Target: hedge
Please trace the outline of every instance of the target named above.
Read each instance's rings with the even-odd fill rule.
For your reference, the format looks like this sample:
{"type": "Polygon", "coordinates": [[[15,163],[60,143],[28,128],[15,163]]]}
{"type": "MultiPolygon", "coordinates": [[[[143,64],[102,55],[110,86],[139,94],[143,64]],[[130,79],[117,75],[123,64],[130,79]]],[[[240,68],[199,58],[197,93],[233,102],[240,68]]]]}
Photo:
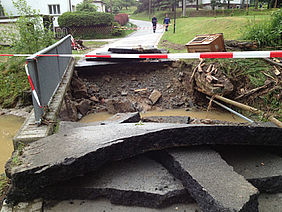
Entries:
{"type": "Polygon", "coordinates": [[[99,26],[111,26],[114,20],[114,16],[113,15],[108,13],[94,12],[67,12],[58,17],[58,21],[59,25],[61,28],[66,27],[72,27],[99,26]]]}

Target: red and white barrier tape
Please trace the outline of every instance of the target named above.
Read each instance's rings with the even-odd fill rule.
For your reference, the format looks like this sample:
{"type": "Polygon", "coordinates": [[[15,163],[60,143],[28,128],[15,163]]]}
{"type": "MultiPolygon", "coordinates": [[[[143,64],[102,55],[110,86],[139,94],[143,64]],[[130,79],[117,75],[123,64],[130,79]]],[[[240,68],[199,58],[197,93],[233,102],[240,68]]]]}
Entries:
{"type": "Polygon", "coordinates": [[[210,58],[269,58],[282,57],[282,51],[246,51],[244,52],[215,52],[193,53],[185,53],[163,54],[107,54],[103,55],[97,54],[88,54],[84,55],[80,54],[42,54],[38,55],[24,54],[0,54],[0,56],[17,57],[27,57],[31,56],[42,57],[75,57],[98,58],[112,58],[141,59],[187,59],[210,58]]]}
{"type": "MultiPolygon", "coordinates": [[[[133,31],[142,30],[149,30],[153,29],[153,26],[141,27],[119,27],[116,26],[112,28],[123,30],[132,30],[130,31],[135,30],[133,31]]],[[[166,25],[158,25],[157,24],[156,29],[165,29],[166,27],[166,25]]],[[[169,25],[171,25],[170,23],[169,25]]]]}
{"type": "Polygon", "coordinates": [[[26,73],[28,77],[29,82],[32,89],[32,93],[36,101],[40,108],[43,108],[40,103],[39,99],[34,87],[33,83],[29,74],[28,67],[27,63],[26,62],[25,69],[26,73]]]}

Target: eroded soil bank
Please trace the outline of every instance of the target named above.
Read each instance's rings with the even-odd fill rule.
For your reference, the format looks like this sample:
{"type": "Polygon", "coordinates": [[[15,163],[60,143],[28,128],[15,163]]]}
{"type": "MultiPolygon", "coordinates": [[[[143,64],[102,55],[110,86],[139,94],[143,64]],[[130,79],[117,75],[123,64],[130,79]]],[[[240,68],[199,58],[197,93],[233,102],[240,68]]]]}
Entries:
{"type": "MultiPolygon", "coordinates": [[[[208,93],[221,94],[232,99],[239,97],[237,101],[253,106],[259,106],[263,111],[279,114],[279,108],[275,108],[275,104],[279,104],[280,95],[279,90],[281,76],[272,77],[272,67],[264,64],[265,70],[255,72],[263,72],[271,76],[272,78],[268,77],[259,79],[264,86],[253,84],[251,80],[255,77],[244,73],[242,69],[234,65],[234,71],[227,69],[227,65],[231,61],[213,61],[207,60],[202,62],[201,69],[196,71],[195,77],[191,79],[196,66],[199,66],[199,60],[185,60],[187,61],[145,62],[139,62],[123,63],[92,67],[87,69],[79,69],[75,71],[71,84],[71,87],[65,98],[65,103],[61,112],[60,116],[62,120],[77,121],[89,114],[97,114],[102,112],[101,116],[105,116],[105,112],[111,114],[131,112],[139,112],[176,110],[181,109],[194,112],[207,110],[209,102],[203,94],[197,91],[200,84],[208,93]],[[258,86],[262,87],[259,90],[249,95],[250,91],[258,86]],[[210,82],[209,78],[213,75],[210,82]]],[[[208,116],[204,119],[214,119],[226,121],[225,117],[222,119],[212,116],[208,116]]],[[[222,113],[224,110],[212,104],[212,108],[222,113]]],[[[194,117],[203,120],[203,116],[194,117]]]]}

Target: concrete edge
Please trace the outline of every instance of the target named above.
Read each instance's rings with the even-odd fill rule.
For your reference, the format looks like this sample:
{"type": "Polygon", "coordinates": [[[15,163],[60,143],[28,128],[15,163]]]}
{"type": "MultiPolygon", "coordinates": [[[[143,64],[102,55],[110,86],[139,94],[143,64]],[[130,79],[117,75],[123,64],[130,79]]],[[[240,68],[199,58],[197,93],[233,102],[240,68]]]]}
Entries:
{"type": "Polygon", "coordinates": [[[61,83],[52,99],[51,103],[49,106],[49,111],[45,116],[48,121],[47,125],[43,125],[37,126],[35,122],[34,111],[33,109],[32,111],[26,119],[24,123],[13,139],[14,150],[18,148],[19,144],[27,144],[36,141],[49,135],[52,134],[55,123],[53,123],[57,121],[57,114],[59,113],[64,97],[65,94],[70,84],[74,69],[75,61],[72,57],[70,61],[70,62],[62,79],[61,83]]]}

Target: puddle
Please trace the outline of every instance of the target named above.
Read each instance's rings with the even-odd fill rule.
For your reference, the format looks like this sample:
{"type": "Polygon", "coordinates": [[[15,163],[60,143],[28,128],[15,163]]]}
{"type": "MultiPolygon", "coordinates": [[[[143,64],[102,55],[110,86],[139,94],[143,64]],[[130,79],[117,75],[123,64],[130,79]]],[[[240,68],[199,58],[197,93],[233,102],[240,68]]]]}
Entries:
{"type": "Polygon", "coordinates": [[[4,167],[6,162],[10,157],[13,151],[13,147],[12,138],[14,137],[24,121],[24,119],[16,116],[8,115],[3,115],[1,116],[0,117],[0,174],[5,172],[4,171],[4,167]]]}
{"type": "Polygon", "coordinates": [[[209,119],[213,120],[226,121],[239,123],[243,123],[247,122],[247,121],[233,114],[227,112],[211,111],[187,111],[184,109],[173,109],[173,110],[153,111],[149,111],[145,113],[141,113],[141,117],[158,116],[188,116],[192,118],[203,119],[209,119]]]}
{"type": "Polygon", "coordinates": [[[83,117],[79,122],[84,123],[95,122],[104,121],[114,115],[107,112],[100,112],[98,113],[93,113],[83,117]]]}
{"type": "MultiPolygon", "coordinates": [[[[233,114],[227,112],[211,111],[187,111],[184,109],[171,109],[173,110],[153,111],[149,111],[145,113],[140,113],[141,117],[158,116],[188,116],[192,118],[203,119],[208,119],[215,120],[232,122],[239,123],[246,123],[247,121],[233,114]]],[[[104,121],[114,115],[107,112],[99,112],[101,113],[96,113],[90,114],[82,118],[79,122],[84,123],[103,121],[104,121]]]]}

